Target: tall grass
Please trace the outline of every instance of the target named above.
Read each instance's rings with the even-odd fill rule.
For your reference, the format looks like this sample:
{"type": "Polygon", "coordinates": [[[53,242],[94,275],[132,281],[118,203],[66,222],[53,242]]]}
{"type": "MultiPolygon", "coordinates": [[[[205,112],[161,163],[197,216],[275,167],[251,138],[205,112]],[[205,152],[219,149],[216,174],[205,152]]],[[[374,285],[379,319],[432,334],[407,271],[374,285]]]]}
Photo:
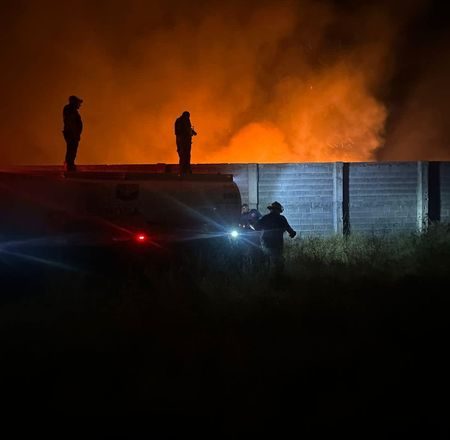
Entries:
{"type": "MultiPolygon", "coordinates": [[[[72,254],[67,255],[66,265],[74,270],[68,271],[45,265],[29,264],[24,270],[31,266],[37,278],[24,287],[20,260],[15,268],[19,276],[13,279],[10,292],[5,292],[3,299],[15,296],[39,300],[40,293],[65,292],[55,300],[65,302],[69,298],[76,300],[89,295],[106,295],[106,291],[117,292],[126,297],[139,294],[143,296],[185,291],[214,300],[252,299],[262,296],[278,295],[280,291],[295,294],[307,284],[337,283],[350,285],[361,282],[392,283],[410,277],[420,277],[430,279],[445,279],[449,277],[450,257],[450,227],[446,225],[433,225],[423,234],[373,235],[360,235],[320,237],[299,237],[294,240],[285,240],[285,269],[283,279],[273,280],[267,259],[260,250],[257,236],[239,241],[216,239],[189,243],[172,249],[154,249],[138,252],[122,249],[113,251],[95,249],[85,253],[81,252],[74,259],[72,254]]],[[[3,273],[8,273],[10,266],[3,265],[3,273]]],[[[64,254],[57,257],[64,259],[64,254]]]]}
{"type": "Polygon", "coordinates": [[[385,236],[356,234],[345,237],[336,235],[328,237],[306,237],[285,241],[285,275],[281,281],[272,283],[267,260],[254,245],[244,245],[245,251],[238,245],[223,245],[205,246],[200,252],[181,260],[181,268],[191,275],[193,283],[197,283],[203,292],[208,292],[213,296],[221,294],[236,297],[243,295],[267,294],[274,291],[274,286],[285,291],[297,291],[299,286],[307,282],[319,282],[332,281],[351,284],[359,280],[372,280],[385,283],[392,283],[408,277],[423,277],[439,279],[449,277],[450,259],[450,227],[445,225],[433,225],[424,233],[409,233],[385,236]]]}
{"type": "Polygon", "coordinates": [[[353,234],[347,237],[335,236],[328,238],[308,238],[292,243],[287,250],[287,258],[290,272],[298,277],[304,277],[331,276],[346,279],[352,279],[362,276],[380,276],[393,280],[410,275],[443,276],[447,275],[450,259],[450,226],[437,224],[431,226],[426,233],[409,233],[383,236],[373,235],[353,234]]]}

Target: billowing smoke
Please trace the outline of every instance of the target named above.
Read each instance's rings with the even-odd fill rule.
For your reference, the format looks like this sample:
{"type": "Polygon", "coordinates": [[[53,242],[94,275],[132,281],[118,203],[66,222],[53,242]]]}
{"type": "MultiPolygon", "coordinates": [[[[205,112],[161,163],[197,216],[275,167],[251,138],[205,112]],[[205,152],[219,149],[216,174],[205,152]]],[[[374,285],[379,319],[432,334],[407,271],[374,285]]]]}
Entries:
{"type": "MultiPolygon", "coordinates": [[[[1,42],[3,69],[0,73],[3,100],[0,112],[0,163],[62,163],[65,146],[62,137],[61,111],[69,95],[75,94],[85,99],[81,111],[85,127],[78,155],[78,163],[141,163],[177,161],[173,131],[174,119],[187,109],[198,135],[194,140],[192,162],[267,162],[357,160],[371,160],[378,157],[408,159],[401,142],[409,143],[400,122],[395,135],[403,139],[392,141],[392,156],[384,145],[386,120],[389,114],[382,91],[388,87],[395,71],[395,51],[402,31],[423,8],[424,1],[379,2],[294,0],[264,1],[220,1],[108,0],[48,1],[32,2],[11,0],[3,5],[1,42]]],[[[415,146],[425,138],[418,137],[415,146]]]]}
{"type": "Polygon", "coordinates": [[[381,159],[398,160],[450,160],[450,114],[449,110],[450,96],[449,80],[450,76],[450,32],[449,34],[447,3],[438,3],[434,5],[428,5],[427,11],[418,18],[418,23],[414,28],[415,32],[405,35],[409,42],[407,49],[397,63],[400,67],[396,73],[395,83],[397,95],[393,105],[389,106],[390,110],[387,123],[385,143],[377,153],[377,157],[381,159]]]}

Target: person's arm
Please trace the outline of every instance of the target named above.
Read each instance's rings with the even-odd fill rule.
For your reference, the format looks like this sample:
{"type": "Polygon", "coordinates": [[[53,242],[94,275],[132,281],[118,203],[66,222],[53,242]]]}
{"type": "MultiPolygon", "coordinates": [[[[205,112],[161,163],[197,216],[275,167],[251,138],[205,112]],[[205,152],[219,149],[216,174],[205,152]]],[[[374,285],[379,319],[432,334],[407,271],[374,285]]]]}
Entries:
{"type": "Polygon", "coordinates": [[[81,116],[77,111],[77,117],[78,133],[80,136],[83,130],[83,123],[81,117],[81,116]]]}
{"type": "Polygon", "coordinates": [[[289,224],[286,218],[283,216],[284,221],[285,225],[285,231],[287,231],[290,237],[293,238],[297,235],[296,231],[292,229],[292,228],[289,224]]]}
{"type": "Polygon", "coordinates": [[[255,222],[253,226],[253,229],[257,231],[260,231],[264,229],[264,217],[262,217],[262,218],[255,222]]]}

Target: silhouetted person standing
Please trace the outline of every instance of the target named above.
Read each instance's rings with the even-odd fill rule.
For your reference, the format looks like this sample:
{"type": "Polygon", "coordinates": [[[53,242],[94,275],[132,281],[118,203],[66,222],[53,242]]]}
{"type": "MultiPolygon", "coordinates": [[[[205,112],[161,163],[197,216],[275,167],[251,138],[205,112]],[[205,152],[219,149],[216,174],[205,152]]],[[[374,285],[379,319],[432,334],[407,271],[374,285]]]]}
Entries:
{"type": "Polygon", "coordinates": [[[192,174],[190,163],[191,154],[192,136],[197,135],[191,124],[190,117],[190,113],[185,110],[180,117],[176,119],[175,124],[175,133],[176,137],[177,151],[179,156],[180,174],[192,174]]]}
{"type": "Polygon", "coordinates": [[[262,231],[261,240],[262,248],[264,252],[269,258],[270,269],[274,273],[275,277],[281,276],[284,268],[283,247],[283,236],[286,231],[292,239],[296,236],[296,231],[293,230],[285,217],[281,214],[284,210],[282,206],[279,202],[275,201],[266,208],[271,212],[264,216],[255,223],[255,230],[262,231]]]}
{"type": "Polygon", "coordinates": [[[81,117],[78,111],[83,100],[75,96],[69,96],[69,103],[63,108],[63,116],[64,126],[63,133],[66,145],[65,167],[66,171],[76,171],[75,160],[80,139],[83,127],[81,117]]]}

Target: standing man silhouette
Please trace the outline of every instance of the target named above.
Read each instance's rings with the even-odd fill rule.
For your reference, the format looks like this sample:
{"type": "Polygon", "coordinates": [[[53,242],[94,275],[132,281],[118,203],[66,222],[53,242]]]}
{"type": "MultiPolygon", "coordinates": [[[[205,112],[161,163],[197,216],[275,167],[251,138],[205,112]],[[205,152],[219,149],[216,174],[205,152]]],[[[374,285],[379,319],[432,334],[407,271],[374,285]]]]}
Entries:
{"type": "Polygon", "coordinates": [[[175,131],[177,150],[179,157],[179,170],[180,174],[191,174],[192,172],[190,164],[191,152],[192,141],[192,137],[197,135],[191,124],[190,117],[190,112],[184,111],[181,116],[176,119],[175,124],[175,131]]]}
{"type": "Polygon", "coordinates": [[[266,208],[271,212],[269,214],[265,215],[256,222],[255,226],[255,230],[262,231],[261,238],[261,243],[263,251],[268,257],[269,261],[269,267],[275,278],[278,279],[282,276],[284,268],[283,247],[283,236],[286,231],[292,239],[297,235],[296,231],[292,229],[287,220],[281,213],[283,212],[284,208],[279,202],[275,201],[266,208]]]}
{"type": "Polygon", "coordinates": [[[69,103],[63,108],[63,123],[64,121],[63,135],[66,142],[65,171],[76,171],[75,160],[77,154],[78,146],[83,128],[83,124],[78,110],[80,107],[83,100],[75,96],[69,96],[69,103]]]}

